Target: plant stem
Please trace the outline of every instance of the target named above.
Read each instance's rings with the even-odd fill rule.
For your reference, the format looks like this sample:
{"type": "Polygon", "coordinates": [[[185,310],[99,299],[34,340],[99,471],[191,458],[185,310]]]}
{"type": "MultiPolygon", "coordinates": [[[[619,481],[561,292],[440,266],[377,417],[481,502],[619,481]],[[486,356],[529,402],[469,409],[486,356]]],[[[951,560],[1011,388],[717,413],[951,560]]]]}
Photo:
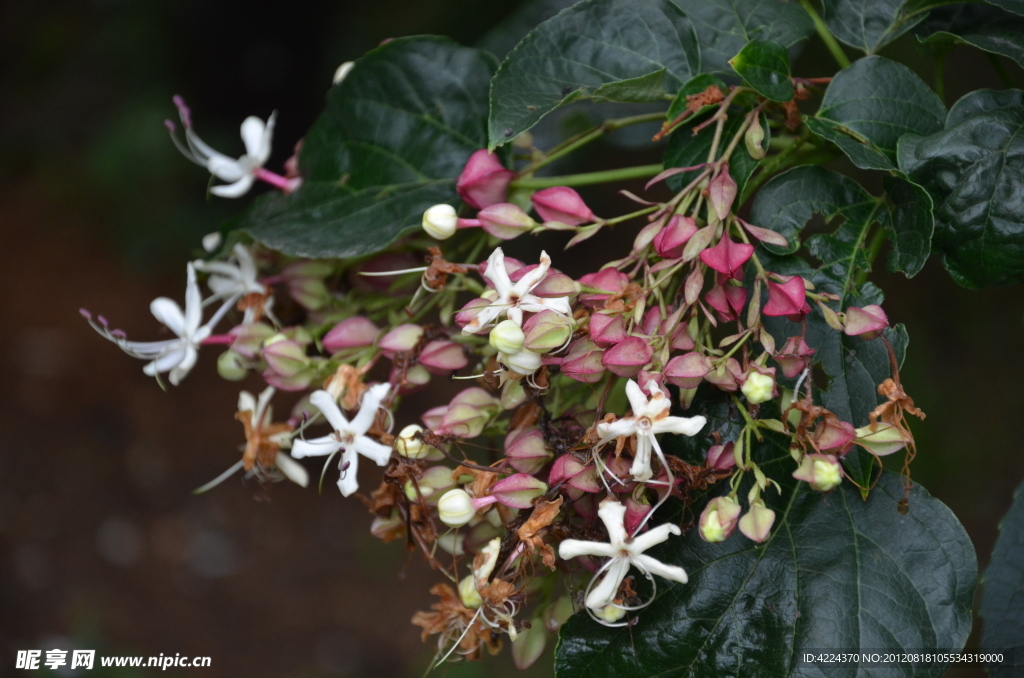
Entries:
{"type": "Polygon", "coordinates": [[[605,120],[602,124],[567,139],[552,148],[541,158],[532,162],[519,172],[520,177],[530,174],[573,151],[599,138],[605,134],[630,125],[663,120],[665,116],[664,112],[656,112],[614,119],[605,120]]]}
{"type": "Polygon", "coordinates": [[[513,188],[540,189],[558,186],[579,186],[588,185],[655,176],[663,170],[663,165],[657,164],[620,168],[616,169],[570,175],[550,177],[526,177],[514,180],[511,185],[513,188]]]}
{"type": "Polygon", "coordinates": [[[600,222],[603,225],[612,225],[648,214],[662,208],[660,204],[643,208],[632,213],[620,216],[600,222]]]}
{"type": "Polygon", "coordinates": [[[945,58],[948,52],[936,50],[933,63],[934,77],[934,89],[940,100],[945,104],[944,75],[945,58]]]}
{"type": "Polygon", "coordinates": [[[847,57],[810,1],[811,0],[799,0],[800,4],[811,17],[817,32],[841,68],[846,68],[852,65],[848,57],[847,57]]]}
{"type": "MultiPolygon", "coordinates": [[[[885,228],[879,225],[874,232],[871,240],[868,246],[866,255],[870,266],[872,266],[880,251],[885,241],[887,236],[885,228]]],[[[857,286],[863,285],[871,270],[863,270],[859,272],[855,281],[857,286]]]]}

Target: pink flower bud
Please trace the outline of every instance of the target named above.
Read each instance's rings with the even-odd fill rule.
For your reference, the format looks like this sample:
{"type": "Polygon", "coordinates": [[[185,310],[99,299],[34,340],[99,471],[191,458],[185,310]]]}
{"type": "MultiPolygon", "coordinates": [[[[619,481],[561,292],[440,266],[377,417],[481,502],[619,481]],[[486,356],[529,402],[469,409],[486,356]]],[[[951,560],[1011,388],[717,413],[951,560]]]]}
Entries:
{"type": "Polygon", "coordinates": [[[523,509],[532,508],[533,500],[547,492],[549,486],[542,481],[530,475],[523,473],[517,473],[509,476],[497,482],[491,489],[491,494],[501,503],[512,508],[523,509]]]}
{"type": "Polygon", "coordinates": [[[860,428],[855,431],[856,437],[854,442],[876,456],[885,456],[894,453],[914,441],[909,434],[890,424],[879,423],[860,428]]]}
{"type": "Polygon", "coordinates": [[[750,510],[739,520],[739,530],[750,539],[758,543],[764,542],[769,535],[775,519],[775,512],[767,508],[762,500],[758,499],[751,503],[750,510]]]}
{"type": "Polygon", "coordinates": [[[434,466],[426,469],[414,483],[411,479],[405,483],[403,489],[410,502],[417,502],[422,498],[429,506],[436,506],[438,501],[448,489],[454,488],[455,483],[452,479],[451,469],[444,466],[434,466]]]}
{"type": "Polygon", "coordinates": [[[634,240],[633,249],[633,254],[640,254],[655,238],[662,229],[663,223],[661,219],[648,224],[640,230],[634,240]]]}
{"type": "Polygon", "coordinates": [[[754,250],[753,246],[743,243],[736,243],[725,233],[715,246],[701,251],[700,258],[709,267],[731,278],[740,278],[739,269],[752,255],[754,250]]]}
{"type": "Polygon", "coordinates": [[[709,467],[719,471],[725,471],[735,467],[736,463],[734,451],[735,447],[735,442],[729,442],[723,445],[715,445],[709,448],[707,455],[706,464],[709,467]]]}
{"type": "Polygon", "coordinates": [[[704,540],[713,543],[718,543],[723,541],[731,535],[735,528],[742,508],[735,500],[728,496],[713,498],[704,509],[699,520],[699,533],[704,540]]]}
{"type": "Polygon", "coordinates": [[[712,180],[708,186],[708,195],[709,203],[720,221],[725,219],[731,211],[733,203],[737,194],[737,185],[730,175],[728,169],[728,165],[724,165],[721,173],[712,180]]]}
{"type": "Polygon", "coordinates": [[[591,341],[585,338],[576,341],[571,347],[561,364],[561,372],[572,379],[585,383],[593,383],[598,382],[606,369],[602,362],[602,351],[591,341]]]}
{"type": "Polygon", "coordinates": [[[468,302],[454,317],[455,322],[461,327],[464,327],[472,322],[472,321],[482,309],[490,305],[491,302],[486,299],[480,298],[476,298],[468,302]]]}
{"type": "Polygon", "coordinates": [[[478,387],[472,387],[461,392],[452,399],[445,414],[440,426],[435,430],[439,433],[453,435],[463,438],[475,438],[481,434],[486,423],[499,408],[499,401],[483,389],[478,387]]]}
{"type": "Polygon", "coordinates": [[[662,320],[660,307],[656,305],[649,309],[644,316],[640,328],[645,336],[654,337],[659,331],[662,320]]]}
{"type": "Polygon", "coordinates": [[[473,208],[480,209],[505,201],[509,184],[515,176],[514,172],[505,168],[497,157],[485,149],[481,149],[472,154],[457,181],[456,190],[464,202],[473,208]]]}
{"type": "Polygon", "coordinates": [[[322,261],[300,260],[284,268],[281,272],[281,277],[288,286],[290,295],[302,306],[309,310],[318,310],[330,301],[330,295],[323,280],[334,272],[334,265],[328,262],[322,261]]]}
{"type": "Polygon", "coordinates": [[[669,383],[687,389],[696,388],[703,379],[712,370],[712,363],[710,359],[701,353],[691,352],[684,355],[674,357],[665,365],[664,373],[669,383]]]}
{"type": "Polygon", "coordinates": [[[806,292],[803,278],[797,276],[793,276],[781,284],[771,281],[767,283],[769,299],[762,310],[765,316],[784,316],[794,322],[800,322],[810,311],[810,307],[806,302],[806,292]]]}
{"type": "MultiPolygon", "coordinates": [[[[550,269],[542,281],[531,290],[532,294],[545,298],[569,296],[579,293],[578,284],[568,276],[554,269],[550,269]]],[[[514,269],[507,265],[511,258],[506,258],[506,269],[512,282],[517,282],[527,274],[537,268],[540,264],[520,265],[514,269]]],[[[482,264],[480,272],[482,275],[486,270],[486,266],[482,264]]]]}
{"type": "Polygon", "coordinates": [[[637,337],[630,337],[603,352],[602,362],[609,371],[618,376],[632,378],[639,372],[640,368],[649,363],[653,355],[653,350],[646,340],[637,337]]]}
{"type": "Polygon", "coordinates": [[[886,314],[879,305],[869,305],[863,308],[849,307],[846,312],[844,333],[850,336],[859,336],[863,339],[868,340],[876,339],[889,324],[886,314]]]}
{"type": "Polygon", "coordinates": [[[497,203],[483,209],[476,215],[483,229],[488,233],[503,240],[510,240],[537,226],[537,224],[527,213],[517,206],[509,203],[497,203]]]}
{"type": "Polygon", "coordinates": [[[725,284],[715,284],[705,295],[705,301],[718,312],[724,322],[735,320],[741,312],[746,301],[747,293],[746,288],[725,284]]]}
{"type": "Polygon", "coordinates": [[[780,352],[772,357],[781,366],[783,373],[787,378],[794,378],[802,372],[810,364],[810,360],[815,351],[808,346],[801,336],[792,336],[787,341],[780,352]]]}
{"type": "Polygon", "coordinates": [[[612,295],[622,291],[629,283],[629,277],[613,267],[606,267],[595,273],[587,274],[581,277],[579,281],[582,285],[607,292],[607,294],[595,293],[582,293],[579,300],[590,308],[598,308],[603,307],[603,302],[612,295]]]}
{"type": "Polygon", "coordinates": [[[744,229],[753,237],[762,242],[780,247],[789,248],[788,240],[778,232],[752,225],[746,222],[741,219],[737,219],[744,229]]]}
{"type": "Polygon", "coordinates": [[[461,345],[449,340],[432,340],[424,346],[419,356],[419,363],[435,374],[442,374],[461,369],[469,363],[461,345]]]}
{"type": "Polygon", "coordinates": [[[305,370],[310,364],[310,359],[306,354],[305,348],[297,342],[278,335],[279,339],[270,341],[264,346],[263,355],[269,367],[276,375],[284,377],[291,377],[305,370]]]}
{"type": "Polygon", "coordinates": [[[506,436],[504,445],[506,457],[514,468],[522,473],[534,474],[538,472],[549,462],[553,455],[546,443],[540,429],[536,427],[514,429],[506,436]]]}
{"type": "Polygon", "coordinates": [[[549,476],[549,484],[553,486],[563,482],[573,488],[583,492],[592,493],[601,492],[603,488],[597,475],[597,469],[594,465],[587,466],[570,454],[564,454],[555,461],[549,476]]]}
{"type": "Polygon", "coordinates": [[[625,501],[626,510],[624,518],[624,526],[628,534],[632,534],[652,510],[651,504],[646,503],[642,503],[631,496],[628,496],[625,501]]]}
{"type": "Polygon", "coordinates": [[[361,316],[354,316],[340,322],[323,337],[322,345],[331,355],[343,349],[367,346],[371,345],[381,330],[369,320],[361,316]]]}
{"type": "Polygon", "coordinates": [[[539,353],[545,353],[559,350],[566,345],[573,332],[573,324],[571,320],[560,314],[550,310],[546,309],[526,320],[523,326],[525,337],[523,346],[528,350],[539,353]]]}
{"type": "Polygon", "coordinates": [[[232,350],[247,359],[252,360],[257,356],[264,342],[275,334],[275,330],[268,325],[261,323],[250,323],[232,328],[228,333],[234,340],[231,345],[232,350]]]}
{"type": "Polygon", "coordinates": [[[392,358],[398,353],[411,351],[418,343],[423,333],[423,328],[414,324],[403,324],[391,330],[381,339],[380,346],[385,356],[392,358]]]}
{"type": "Polygon", "coordinates": [[[850,449],[857,433],[851,424],[839,420],[833,416],[827,416],[816,424],[811,440],[815,448],[820,451],[833,450],[840,455],[845,454],[850,449]]]}
{"type": "MultiPolygon", "coordinates": [[[[582,494],[582,496],[574,500],[572,505],[574,510],[586,521],[592,522],[598,520],[598,498],[596,494],[582,494]]],[[[589,570],[592,566],[595,573],[599,566],[596,562],[589,557],[582,557],[580,560],[582,565],[589,570]]]]}
{"type": "Polygon", "coordinates": [[[676,215],[671,218],[668,223],[654,238],[653,244],[658,255],[667,259],[676,259],[682,256],[683,248],[698,229],[693,218],[676,215]]]}
{"type": "Polygon", "coordinates": [[[724,391],[731,392],[735,391],[739,388],[738,383],[743,374],[742,370],[738,361],[734,358],[729,357],[722,365],[714,368],[705,375],[705,381],[709,382],[724,391]]]}
{"type": "Polygon", "coordinates": [[[441,405],[428,410],[421,415],[421,419],[427,429],[435,431],[440,427],[448,409],[448,405],[441,405]]]}
{"type": "Polygon", "coordinates": [[[687,325],[683,324],[678,326],[673,334],[670,346],[672,350],[690,351],[695,348],[695,339],[690,335],[689,330],[687,325]]]}
{"type": "Polygon", "coordinates": [[[574,189],[566,187],[553,187],[536,192],[531,198],[534,208],[544,221],[560,222],[572,226],[595,222],[597,218],[574,189]]]}
{"type": "Polygon", "coordinates": [[[804,456],[799,467],[792,475],[795,479],[806,482],[816,491],[827,492],[841,484],[843,475],[842,466],[834,455],[809,454],[804,456]]]}
{"type": "Polygon", "coordinates": [[[637,382],[642,391],[649,392],[649,385],[656,385],[660,389],[664,391],[664,387],[665,375],[658,372],[653,372],[645,370],[641,370],[637,376],[637,382]]]}
{"type": "Polygon", "coordinates": [[[625,341],[628,337],[625,319],[622,314],[611,315],[602,313],[593,313],[590,318],[590,335],[596,344],[604,348],[625,341]]]}

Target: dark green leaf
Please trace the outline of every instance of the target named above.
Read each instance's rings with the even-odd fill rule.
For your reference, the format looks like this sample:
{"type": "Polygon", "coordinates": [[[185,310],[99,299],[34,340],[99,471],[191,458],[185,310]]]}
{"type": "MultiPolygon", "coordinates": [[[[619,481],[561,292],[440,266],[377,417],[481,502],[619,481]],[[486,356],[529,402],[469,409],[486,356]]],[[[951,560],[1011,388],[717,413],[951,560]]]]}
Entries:
{"type": "Polygon", "coordinates": [[[306,135],[299,162],[305,183],[294,195],[271,194],[256,200],[240,221],[240,226],[261,242],[290,255],[317,257],[355,256],[375,252],[403,233],[418,227],[424,209],[438,203],[458,204],[453,182],[471,153],[486,145],[487,84],[495,66],[493,58],[478,50],[462,47],[444,37],[413,37],[393,40],[361,57],[343,82],[329,91],[326,109],[306,135]]]}
{"type": "MultiPolygon", "coordinates": [[[[664,164],[665,168],[694,166],[707,162],[715,130],[715,125],[708,125],[694,137],[693,130],[700,121],[694,120],[676,128],[670,137],[665,153],[664,164]]],[[[743,188],[760,161],[751,158],[742,141],[736,148],[730,158],[729,168],[730,174],[737,184],[738,194],[742,194],[743,188]]],[[[719,150],[739,131],[744,119],[742,111],[734,110],[729,116],[723,127],[722,141],[719,150]]],[[[668,178],[667,183],[672,190],[680,190],[693,179],[694,175],[688,173],[668,178]]],[[[758,120],[766,134],[762,144],[766,148],[770,140],[770,131],[763,115],[758,120]]]]}
{"type": "MultiPolygon", "coordinates": [[[[666,114],[666,119],[671,122],[688,109],[688,102],[687,97],[700,94],[712,86],[718,86],[724,94],[728,86],[720,79],[709,74],[699,74],[683,85],[671,103],[666,114]]],[[[707,106],[693,113],[695,117],[711,108],[707,106]]]]}
{"type": "Polygon", "coordinates": [[[596,102],[616,102],[643,103],[657,101],[663,98],[665,94],[664,79],[666,70],[663,68],[648,74],[631,79],[607,83],[600,86],[592,93],[592,99],[596,102]]]}
{"type": "Polygon", "coordinates": [[[759,93],[766,98],[784,102],[792,99],[794,93],[790,77],[790,70],[788,56],[785,46],[775,41],[764,41],[756,40],[748,43],[729,63],[744,80],[759,93]]]}
{"type": "Polygon", "coordinates": [[[693,21],[700,43],[702,72],[732,75],[732,70],[728,63],[750,40],[774,40],[785,46],[790,52],[790,58],[794,59],[798,54],[802,44],[814,30],[813,23],[805,11],[795,2],[783,2],[779,0],[674,0],[693,21]]]}
{"type": "Polygon", "coordinates": [[[998,6],[1017,15],[1024,15],[1024,0],[985,0],[987,3],[998,6]]]}
{"type": "Polygon", "coordinates": [[[820,125],[812,127],[813,131],[837,143],[858,167],[875,169],[891,169],[896,158],[897,141],[905,133],[931,134],[941,129],[946,113],[943,104],[931,89],[906,66],[881,57],[871,56],[859,60],[836,75],[826,92],[816,117],[829,127],[827,131],[820,125]],[[839,133],[849,135],[850,141],[835,139],[839,133]],[[879,156],[884,156],[889,165],[882,168],[879,156]],[[858,142],[863,148],[850,145],[858,142]]]}
{"type": "MultiPolygon", "coordinates": [[[[898,513],[897,504],[905,492],[895,474],[886,473],[865,503],[849,482],[828,494],[816,493],[789,477],[795,467],[784,444],[777,441],[761,445],[754,454],[765,473],[782,484],[782,495],[770,490],[765,501],[777,513],[772,535],[763,545],[755,545],[737,532],[720,545],[703,542],[695,529],[652,550],[650,555],[688,570],[689,584],[658,583],[658,595],[651,606],[637,613],[638,623],[631,628],[606,629],[581,612],[562,627],[555,660],[558,678],[735,676],[744,678],[872,675],[869,669],[834,669],[800,663],[802,653],[811,649],[904,648],[960,649],[965,643],[971,626],[971,606],[977,571],[974,549],[965,531],[949,509],[917,485],[910,491],[908,515],[898,513]]],[[[943,676],[945,665],[899,665],[886,666],[887,676],[943,676]]],[[[710,431],[724,418],[709,410],[710,431]]]]}
{"type": "Polygon", "coordinates": [[[383,249],[395,239],[419,229],[420,215],[432,205],[453,200],[455,179],[436,180],[384,187],[373,187],[355,191],[341,187],[333,182],[309,181],[290,197],[275,192],[261,196],[235,225],[271,248],[295,256],[314,258],[344,258],[364,255],[383,249]]]}
{"type": "Polygon", "coordinates": [[[1024,18],[992,6],[978,3],[965,3],[948,7],[943,7],[933,10],[915,32],[923,42],[932,43],[947,41],[958,41],[966,43],[985,51],[1009,57],[1024,67],[1024,18]]]}
{"type": "Polygon", "coordinates": [[[475,46],[503,58],[532,30],[541,23],[551,18],[561,11],[575,4],[576,0],[530,0],[520,4],[477,42],[475,46]]]}
{"type": "Polygon", "coordinates": [[[868,54],[873,54],[911,28],[923,18],[924,14],[907,18],[905,11],[906,0],[823,0],[824,18],[832,34],[839,40],[868,54]]]}
{"type": "Polygon", "coordinates": [[[884,224],[890,233],[891,248],[888,257],[888,267],[890,271],[903,271],[908,278],[916,275],[923,267],[931,251],[931,244],[934,227],[931,199],[923,188],[906,180],[893,176],[887,176],[882,179],[889,201],[889,211],[885,214],[884,224]]]}
{"type": "Polygon", "coordinates": [[[865,169],[890,170],[896,169],[895,163],[879,150],[866,141],[863,137],[854,135],[850,130],[830,120],[815,118],[808,118],[805,123],[813,133],[833,143],[843,151],[858,168],[865,169]]]}
{"type": "Polygon", "coordinates": [[[1017,488],[1013,504],[1000,523],[1000,534],[993,551],[991,560],[981,580],[983,591],[980,606],[980,615],[984,621],[981,645],[982,651],[1003,650],[1016,648],[1015,663],[997,667],[989,667],[991,678],[1010,678],[1020,675],[1024,666],[1024,584],[1024,483],[1017,488]]]}
{"type": "MultiPolygon", "coordinates": [[[[492,80],[490,96],[489,145],[493,148],[510,141],[559,106],[583,98],[591,97],[603,86],[623,81],[634,81],[662,71],[664,92],[673,93],[700,70],[700,52],[692,23],[678,7],[668,0],[585,0],[561,12],[532,31],[509,54],[492,80]]],[[[610,90],[606,88],[601,96],[607,101],[610,90]]]]}
{"type": "Polygon", "coordinates": [[[1001,91],[979,90],[965,96],[953,106],[946,121],[945,130],[928,136],[911,135],[901,140],[899,150],[899,167],[928,191],[934,202],[935,226],[934,247],[944,253],[944,265],[958,283],[970,287],[1015,283],[1024,280],[1024,127],[1024,93],[1019,90],[1001,91]]]}

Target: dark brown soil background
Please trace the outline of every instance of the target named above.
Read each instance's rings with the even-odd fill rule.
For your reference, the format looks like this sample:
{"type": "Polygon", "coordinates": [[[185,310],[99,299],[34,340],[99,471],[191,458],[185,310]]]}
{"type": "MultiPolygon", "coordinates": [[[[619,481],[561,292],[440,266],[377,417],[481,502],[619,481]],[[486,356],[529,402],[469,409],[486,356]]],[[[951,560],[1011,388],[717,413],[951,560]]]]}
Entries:
{"type": "MultiPolygon", "coordinates": [[[[160,127],[174,92],[186,94],[215,147],[236,148],[239,119],[280,109],[274,167],[313,119],[335,66],[390,36],[438,31],[470,44],[511,10],[515,2],[383,2],[365,6],[312,3],[207,3],[35,2],[21,0],[0,8],[0,274],[0,676],[13,675],[15,650],[82,647],[106,654],[212,656],[212,668],[163,673],[204,677],[421,676],[432,654],[408,620],[431,602],[426,590],[436,579],[398,544],[382,545],[368,534],[369,517],[359,501],[342,499],[330,483],[323,495],[288,484],[267,488],[235,478],[201,497],[190,492],[236,461],[243,431],[233,417],[239,387],[215,376],[216,350],[207,350],[183,385],[163,393],[136,362],[93,333],[77,312],[81,306],[106,316],[136,339],[158,338],[147,304],[156,296],[182,297],[184,263],[200,237],[246,201],[203,203],[204,175],[175,154],[160,127]]],[[[889,318],[907,325],[911,340],[903,382],[930,417],[916,428],[920,452],[913,476],[952,508],[973,538],[983,567],[1014,488],[1024,476],[1019,424],[1024,401],[1024,289],[1017,286],[971,292],[955,286],[935,258],[914,281],[882,273],[874,279],[887,293],[889,318]]],[[[984,57],[963,47],[949,64],[948,101],[977,86],[1000,86],[984,57]]],[[[497,676],[515,673],[506,659],[449,671],[452,676],[497,676]]],[[[600,214],[625,209],[621,200],[595,190],[586,194],[600,214]]],[[[920,62],[922,76],[931,79],[930,67],[910,42],[900,42],[893,55],[920,62]]],[[[596,165],[622,162],[614,146],[601,146],[583,161],[596,165]]],[[[576,261],[599,264],[608,241],[581,247],[576,261]]],[[[811,52],[796,72],[816,76],[827,58],[811,52]]],[[[95,670],[87,675],[157,675],[95,670]]],[[[532,675],[550,675],[550,664],[542,662],[532,675]]]]}

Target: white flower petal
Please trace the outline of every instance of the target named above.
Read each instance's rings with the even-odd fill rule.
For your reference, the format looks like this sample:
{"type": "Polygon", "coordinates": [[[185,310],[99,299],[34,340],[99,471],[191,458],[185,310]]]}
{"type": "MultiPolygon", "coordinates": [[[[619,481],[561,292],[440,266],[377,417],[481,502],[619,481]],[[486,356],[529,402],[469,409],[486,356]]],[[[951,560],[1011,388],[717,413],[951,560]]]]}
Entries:
{"type": "Polygon", "coordinates": [[[290,480],[303,487],[308,487],[309,475],[305,468],[299,464],[286,454],[278,452],[275,458],[275,466],[290,480]]]}
{"type": "Polygon", "coordinates": [[[637,434],[636,421],[631,417],[627,417],[610,422],[602,422],[597,424],[597,433],[602,437],[598,444],[603,444],[617,437],[624,436],[631,436],[637,434]]]}
{"type": "Polygon", "coordinates": [[[195,347],[191,344],[186,344],[182,358],[169,372],[169,380],[172,385],[177,386],[180,382],[191,370],[197,361],[198,353],[195,347]]]}
{"type": "Polygon", "coordinates": [[[250,174],[246,174],[234,183],[211,187],[210,192],[218,197],[231,198],[235,198],[240,197],[248,192],[254,182],[254,176],[250,174]]]}
{"type": "Polygon", "coordinates": [[[347,431],[351,429],[349,423],[339,408],[331,394],[323,390],[319,390],[312,393],[309,399],[310,403],[322,413],[335,431],[347,431]]]}
{"type": "Polygon", "coordinates": [[[255,116],[249,116],[241,123],[240,132],[246,151],[246,155],[254,159],[260,156],[264,152],[264,136],[266,125],[262,120],[255,116]]]}
{"type": "Polygon", "coordinates": [[[670,416],[653,422],[652,431],[655,433],[671,433],[692,436],[697,434],[706,424],[706,420],[705,416],[685,417],[670,416]]]}
{"type": "Polygon", "coordinates": [[[369,388],[363,396],[359,411],[348,427],[348,431],[357,436],[362,436],[371,428],[381,402],[387,395],[390,389],[390,384],[384,383],[369,388]]]}
{"type": "Polygon", "coordinates": [[[185,316],[180,307],[177,303],[170,299],[165,297],[160,297],[152,301],[150,305],[151,312],[158,321],[166,326],[173,332],[180,337],[184,336],[185,332],[185,316]]]}
{"type": "Polygon", "coordinates": [[[348,449],[344,452],[340,466],[342,470],[337,484],[343,496],[347,497],[358,490],[358,480],[357,478],[359,461],[359,456],[355,449],[348,449]]]}
{"type": "Polygon", "coordinates": [[[294,439],[292,449],[292,456],[297,459],[314,456],[326,456],[332,454],[342,448],[342,444],[330,435],[316,439],[308,440],[294,439]]]}
{"type": "Polygon", "coordinates": [[[605,526],[608,532],[610,540],[610,544],[617,549],[621,547],[627,537],[626,531],[624,525],[624,519],[626,511],[625,505],[616,500],[610,498],[606,498],[599,504],[598,514],[605,526]]]}
{"type": "Polygon", "coordinates": [[[513,288],[515,294],[519,297],[524,297],[543,280],[550,268],[551,260],[545,251],[542,251],[540,256],[539,265],[534,269],[526,273],[515,284],[513,288]]]}
{"type": "Polygon", "coordinates": [[[375,462],[379,466],[386,466],[389,462],[393,448],[372,440],[365,436],[357,436],[352,443],[353,448],[359,453],[375,462]]]}
{"type": "Polygon", "coordinates": [[[645,482],[653,477],[653,472],[651,468],[651,455],[652,447],[651,436],[647,435],[637,435],[637,447],[633,462],[630,469],[630,473],[635,481],[640,482],[645,482]]]}
{"type": "Polygon", "coordinates": [[[636,381],[631,379],[627,381],[625,389],[626,395],[630,403],[632,411],[634,417],[645,417],[648,404],[648,399],[636,381]]]}
{"type": "Polygon", "coordinates": [[[246,391],[242,391],[239,395],[238,404],[237,408],[239,413],[248,411],[255,414],[256,408],[256,399],[252,394],[246,391]]]}
{"type": "Polygon", "coordinates": [[[207,168],[210,173],[223,181],[230,182],[235,182],[245,177],[247,173],[244,165],[238,160],[233,159],[218,153],[207,159],[207,168]]]}
{"type": "Polygon", "coordinates": [[[664,523],[634,537],[632,542],[629,546],[630,552],[635,555],[639,555],[655,545],[666,541],[670,535],[680,535],[681,531],[678,526],[670,523],[664,523]]]}
{"type": "Polygon", "coordinates": [[[544,310],[551,310],[564,316],[571,317],[572,315],[571,307],[567,296],[552,298],[543,298],[531,294],[521,297],[518,305],[523,311],[531,313],[538,313],[544,310]]]}
{"type": "Polygon", "coordinates": [[[624,578],[630,567],[630,561],[625,558],[615,558],[611,562],[601,581],[592,588],[585,601],[586,606],[594,610],[599,610],[613,601],[624,578]]]}
{"type": "Polygon", "coordinates": [[[510,279],[504,263],[504,257],[502,247],[497,247],[488,258],[488,266],[484,276],[492,282],[500,299],[504,300],[508,299],[514,287],[510,279]]]}
{"type": "Polygon", "coordinates": [[[191,263],[187,265],[186,303],[184,314],[184,318],[185,336],[191,336],[197,331],[201,324],[202,320],[202,296],[197,282],[195,270],[191,263]]]}
{"type": "Polygon", "coordinates": [[[158,357],[143,368],[144,373],[149,376],[155,376],[158,374],[168,372],[180,363],[184,359],[186,352],[185,344],[181,343],[179,348],[173,349],[158,357]]]}
{"type": "Polygon", "coordinates": [[[631,558],[637,567],[649,573],[674,581],[685,584],[689,581],[685,571],[682,567],[666,564],[650,556],[644,555],[638,555],[631,558]]]}
{"type": "Polygon", "coordinates": [[[559,545],[559,557],[566,560],[581,556],[614,557],[619,551],[607,543],[587,541],[572,539],[565,539],[559,545]]]}

